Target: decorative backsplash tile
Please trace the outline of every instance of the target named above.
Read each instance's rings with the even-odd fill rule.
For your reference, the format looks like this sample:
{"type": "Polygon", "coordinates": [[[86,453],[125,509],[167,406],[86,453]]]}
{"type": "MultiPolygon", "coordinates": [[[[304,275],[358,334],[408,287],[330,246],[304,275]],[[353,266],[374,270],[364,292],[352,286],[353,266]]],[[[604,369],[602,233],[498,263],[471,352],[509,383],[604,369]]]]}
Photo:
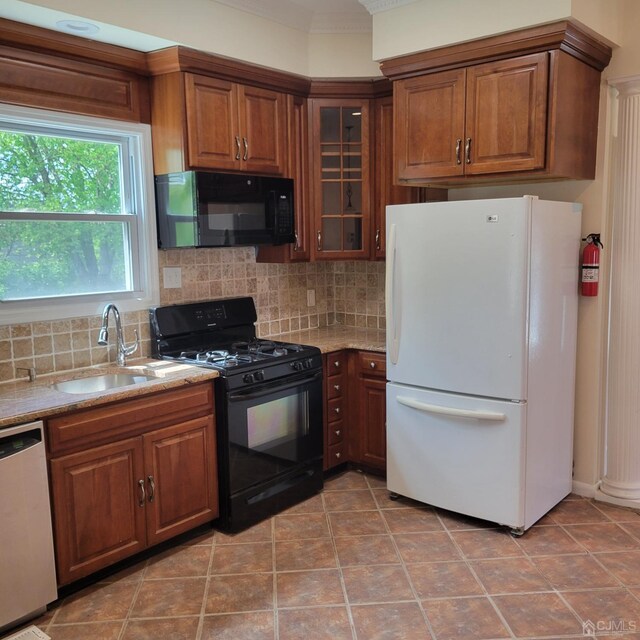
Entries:
{"type": "MultiPolygon", "coordinates": [[[[361,327],[384,328],[384,262],[330,262],[287,264],[256,264],[254,247],[221,249],[184,249],[159,252],[160,301],[162,305],[247,295],[254,298],[258,314],[257,333],[261,336],[337,324],[361,327]],[[181,288],[169,289],[163,287],[163,267],[181,267],[181,288]],[[314,289],[316,306],[307,307],[307,292],[314,289]]],[[[116,361],[115,344],[104,347],[97,345],[97,336],[101,321],[100,315],[73,319],[0,326],[0,382],[27,377],[27,373],[16,369],[35,367],[38,374],[57,372],[116,361]]],[[[147,311],[122,313],[126,343],[133,342],[135,329],[141,338],[141,348],[134,357],[150,355],[150,337],[147,311]]]]}

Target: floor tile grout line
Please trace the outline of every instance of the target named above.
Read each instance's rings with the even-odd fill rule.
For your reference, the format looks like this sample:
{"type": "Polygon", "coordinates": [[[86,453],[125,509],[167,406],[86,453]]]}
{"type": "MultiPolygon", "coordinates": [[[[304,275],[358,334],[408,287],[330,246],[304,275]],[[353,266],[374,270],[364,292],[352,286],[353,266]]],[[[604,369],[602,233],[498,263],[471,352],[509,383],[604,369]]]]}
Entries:
{"type": "MultiPolygon", "coordinates": [[[[404,559],[397,544],[395,537],[390,528],[386,519],[382,513],[380,513],[395,551],[400,561],[400,564],[414,596],[428,631],[433,640],[437,640],[437,637],[434,628],[425,611],[416,589],[411,578],[404,559]]],[[[442,526],[442,523],[437,513],[435,514],[442,526]]],[[[382,512],[382,510],[379,506],[379,511],[382,512]]]]}
{"type": "Polygon", "coordinates": [[[494,610],[500,621],[509,634],[512,639],[516,638],[515,634],[508,623],[503,614],[489,593],[483,582],[478,575],[471,564],[471,560],[464,551],[455,538],[452,531],[450,531],[437,511],[436,514],[447,534],[463,560],[467,568],[471,573],[484,592],[486,597],[494,610]]]}
{"type": "Polygon", "coordinates": [[[144,578],[147,572],[149,565],[149,561],[148,559],[144,561],[144,565],[140,579],[137,583],[135,591],[132,599],[127,611],[124,622],[118,635],[118,640],[122,640],[125,634],[131,614],[133,610],[144,581],[144,578]]]}
{"type": "Polygon", "coordinates": [[[207,575],[205,583],[205,587],[200,612],[198,619],[198,625],[196,631],[196,640],[200,640],[204,631],[204,622],[207,603],[212,576],[213,565],[216,546],[216,537],[217,531],[214,530],[213,537],[211,541],[211,545],[208,565],[207,568],[207,575]]]}
{"type": "Polygon", "coordinates": [[[323,491],[321,494],[322,503],[329,531],[330,538],[333,549],[334,557],[338,571],[339,578],[342,590],[349,623],[353,640],[357,640],[357,632],[348,596],[342,568],[340,561],[332,525],[329,517],[329,513],[326,509],[326,504],[323,491]]]}
{"type": "Polygon", "coordinates": [[[271,517],[270,522],[272,550],[272,596],[273,618],[273,628],[275,640],[279,640],[279,627],[278,604],[277,581],[277,561],[276,538],[276,522],[275,517],[271,517]]]}

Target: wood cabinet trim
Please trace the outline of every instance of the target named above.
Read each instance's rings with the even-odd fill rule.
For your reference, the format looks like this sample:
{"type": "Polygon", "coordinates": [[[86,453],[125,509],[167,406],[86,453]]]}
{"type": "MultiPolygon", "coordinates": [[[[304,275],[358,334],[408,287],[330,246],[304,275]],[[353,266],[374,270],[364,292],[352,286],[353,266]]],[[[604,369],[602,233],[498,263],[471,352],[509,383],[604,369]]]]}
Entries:
{"type": "Polygon", "coordinates": [[[53,55],[70,60],[90,62],[101,66],[128,71],[141,75],[148,75],[146,56],[144,53],[131,49],[84,38],[2,18],[0,18],[0,44],[27,51],[53,55]]]}
{"type": "Polygon", "coordinates": [[[89,408],[49,419],[46,424],[49,447],[50,456],[70,453],[142,433],[178,422],[188,418],[211,413],[213,405],[213,386],[209,381],[168,391],[163,391],[144,397],[112,403],[98,407],[89,408]]]}
{"type": "Polygon", "coordinates": [[[304,96],[308,95],[310,82],[308,78],[294,74],[275,70],[245,62],[230,59],[180,46],[176,46],[146,54],[146,62],[149,73],[153,76],[178,71],[185,71],[218,78],[234,82],[238,82],[252,86],[304,96]]]}
{"type": "Polygon", "coordinates": [[[371,99],[388,95],[392,95],[393,87],[392,83],[386,78],[378,79],[366,79],[348,80],[334,79],[318,80],[310,79],[309,98],[344,99],[371,99]]]}
{"type": "Polygon", "coordinates": [[[389,59],[381,63],[381,71],[387,77],[393,80],[442,71],[500,59],[556,49],[560,49],[601,71],[608,65],[612,54],[611,48],[568,21],[560,21],[555,23],[529,28],[471,41],[389,59]]]}

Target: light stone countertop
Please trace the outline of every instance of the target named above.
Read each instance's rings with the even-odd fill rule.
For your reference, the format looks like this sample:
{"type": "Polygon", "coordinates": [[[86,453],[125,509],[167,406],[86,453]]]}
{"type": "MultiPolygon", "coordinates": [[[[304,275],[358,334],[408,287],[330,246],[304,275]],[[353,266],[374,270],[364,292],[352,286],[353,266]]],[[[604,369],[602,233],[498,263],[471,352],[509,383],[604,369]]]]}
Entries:
{"type": "Polygon", "coordinates": [[[119,367],[113,364],[109,364],[40,376],[33,382],[26,381],[0,383],[0,428],[41,419],[65,412],[97,406],[115,401],[129,399],[165,390],[214,379],[219,375],[217,371],[174,362],[143,358],[131,360],[127,367],[119,367]],[[103,391],[82,394],[61,392],[51,387],[52,383],[111,373],[123,373],[152,376],[153,380],[103,391]]]}
{"type": "Polygon", "coordinates": [[[386,334],[384,330],[349,327],[341,325],[333,325],[325,327],[298,331],[269,336],[274,339],[319,347],[322,353],[327,353],[344,349],[351,349],[386,352],[386,334]]]}

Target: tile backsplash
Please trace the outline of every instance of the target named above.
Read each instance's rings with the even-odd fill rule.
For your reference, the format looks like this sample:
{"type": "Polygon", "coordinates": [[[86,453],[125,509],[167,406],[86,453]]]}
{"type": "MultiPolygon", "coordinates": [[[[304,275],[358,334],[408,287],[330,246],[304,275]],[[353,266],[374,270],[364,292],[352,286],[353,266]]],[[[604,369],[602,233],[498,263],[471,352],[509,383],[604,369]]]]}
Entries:
{"type": "MultiPolygon", "coordinates": [[[[257,331],[260,336],[336,324],[384,329],[384,263],[366,262],[327,262],[288,264],[263,264],[255,262],[255,248],[249,247],[221,249],[184,249],[159,252],[160,305],[248,295],[254,297],[258,316],[257,331]],[[173,289],[163,287],[163,267],[181,267],[182,287],[173,289]],[[316,306],[307,307],[307,292],[310,288],[315,291],[316,306]]],[[[97,346],[97,335],[101,322],[100,316],[86,317],[0,326],[0,383],[26,377],[27,373],[16,369],[35,367],[38,374],[58,372],[115,361],[115,347],[111,338],[109,347],[97,346]]],[[[133,342],[135,329],[141,337],[141,348],[133,357],[150,355],[150,339],[147,311],[122,313],[126,342],[133,342]]]]}

